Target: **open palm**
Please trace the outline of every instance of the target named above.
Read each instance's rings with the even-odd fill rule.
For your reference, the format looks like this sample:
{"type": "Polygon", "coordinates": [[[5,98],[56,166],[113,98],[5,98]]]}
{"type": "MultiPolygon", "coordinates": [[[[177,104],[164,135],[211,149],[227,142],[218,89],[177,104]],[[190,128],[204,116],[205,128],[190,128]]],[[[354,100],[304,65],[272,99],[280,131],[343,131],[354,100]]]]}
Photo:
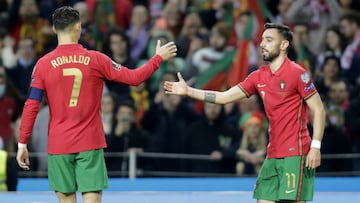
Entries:
{"type": "Polygon", "coordinates": [[[178,71],[177,75],[179,80],[178,82],[173,82],[165,81],[164,85],[165,93],[170,94],[183,95],[187,95],[188,91],[188,86],[185,81],[182,77],[180,73],[178,71]]]}

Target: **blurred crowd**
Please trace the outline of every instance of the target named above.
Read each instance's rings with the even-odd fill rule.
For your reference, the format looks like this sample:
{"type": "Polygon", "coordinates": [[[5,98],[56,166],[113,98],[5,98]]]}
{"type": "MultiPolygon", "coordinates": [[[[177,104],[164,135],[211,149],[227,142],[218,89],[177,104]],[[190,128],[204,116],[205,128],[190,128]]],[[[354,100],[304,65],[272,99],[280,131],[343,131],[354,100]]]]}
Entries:
{"type": "MultiPolygon", "coordinates": [[[[301,64],[311,72],[315,85],[323,100],[327,113],[325,133],[322,145],[322,154],[360,153],[360,1],[354,0],[162,0],[0,0],[0,147],[8,152],[15,152],[22,108],[26,97],[34,65],[39,58],[56,47],[56,36],[52,29],[51,15],[55,9],[61,6],[72,6],[79,10],[82,22],[82,32],[80,43],[87,48],[101,51],[118,63],[132,69],[139,67],[154,54],[156,40],[160,39],[164,43],[171,41],[177,42],[178,54],[173,60],[162,64],[157,72],[146,82],[138,86],[128,86],[107,81],[102,100],[101,114],[108,147],[105,152],[123,152],[128,151],[210,155],[208,160],[160,159],[139,159],[138,167],[143,170],[158,171],[252,175],[257,173],[266,153],[268,123],[263,111],[261,98],[256,95],[244,100],[222,106],[208,103],[203,104],[193,100],[174,95],[165,94],[162,85],[164,81],[177,81],[176,72],[181,72],[188,83],[194,86],[221,61],[233,51],[237,49],[242,39],[248,39],[246,32],[248,25],[252,24],[252,33],[246,50],[237,50],[247,53],[247,63],[241,67],[247,74],[264,64],[259,53],[259,36],[264,22],[284,23],[292,29],[294,39],[288,58],[301,64]],[[255,2],[256,6],[248,7],[255,2]]],[[[37,119],[29,148],[32,152],[47,153],[47,126],[49,119],[49,109],[45,99],[37,119]]],[[[325,159],[318,171],[330,172],[359,170],[359,160],[345,159],[325,159]]],[[[106,160],[109,171],[128,171],[128,162],[126,158],[110,156],[106,160]]],[[[46,156],[33,157],[31,170],[41,173],[47,170],[47,161],[46,156]]],[[[224,82],[222,88],[228,88],[224,82]]]]}

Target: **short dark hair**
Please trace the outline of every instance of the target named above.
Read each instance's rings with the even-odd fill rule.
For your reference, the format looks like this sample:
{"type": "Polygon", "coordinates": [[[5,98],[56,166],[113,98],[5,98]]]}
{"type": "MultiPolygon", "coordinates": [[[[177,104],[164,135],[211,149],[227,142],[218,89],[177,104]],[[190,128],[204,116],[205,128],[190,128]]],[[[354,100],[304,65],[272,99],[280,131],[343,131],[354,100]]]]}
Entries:
{"type": "Polygon", "coordinates": [[[346,13],[340,17],[340,21],[345,20],[349,21],[351,23],[356,23],[358,27],[359,26],[360,28],[360,15],[359,13],[354,11],[351,11],[346,13]]]}
{"type": "Polygon", "coordinates": [[[62,31],[72,26],[76,23],[79,23],[80,21],[80,16],[78,11],[72,7],[68,6],[64,6],[55,10],[52,16],[52,18],[53,24],[56,30],[62,30],[62,31]]]}
{"type": "Polygon", "coordinates": [[[321,69],[323,72],[325,64],[329,61],[331,60],[335,61],[336,64],[338,69],[337,76],[340,77],[342,72],[342,68],[340,58],[335,55],[331,54],[333,55],[329,55],[325,56],[324,60],[321,66],[321,69]]]}
{"type": "Polygon", "coordinates": [[[131,109],[135,112],[136,110],[135,104],[133,99],[130,97],[129,97],[122,99],[118,104],[116,110],[117,112],[119,108],[122,107],[127,107],[131,109]]]}
{"type": "Polygon", "coordinates": [[[111,57],[112,53],[112,52],[110,48],[111,44],[110,43],[110,39],[112,35],[119,36],[125,41],[126,45],[126,50],[127,54],[129,54],[131,46],[130,38],[128,36],[125,30],[119,27],[113,27],[106,33],[104,41],[104,53],[109,56],[111,57]]]}
{"type": "Polygon", "coordinates": [[[277,29],[280,34],[283,38],[289,42],[289,45],[287,49],[288,51],[291,48],[293,40],[293,36],[292,32],[288,26],[283,24],[270,23],[266,23],[264,26],[264,30],[271,29],[277,29]]]}

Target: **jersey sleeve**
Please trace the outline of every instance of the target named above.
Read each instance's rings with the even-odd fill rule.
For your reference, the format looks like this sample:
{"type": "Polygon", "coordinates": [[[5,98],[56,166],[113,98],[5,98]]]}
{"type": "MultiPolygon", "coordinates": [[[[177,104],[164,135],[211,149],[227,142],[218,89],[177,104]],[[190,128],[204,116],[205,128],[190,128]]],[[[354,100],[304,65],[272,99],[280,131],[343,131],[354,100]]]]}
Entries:
{"type": "Polygon", "coordinates": [[[305,70],[301,70],[298,75],[297,86],[297,90],[303,99],[305,99],[305,100],[317,92],[316,88],[311,77],[311,76],[310,72],[305,70]]]}
{"type": "Polygon", "coordinates": [[[258,76],[258,71],[254,71],[249,75],[241,82],[238,85],[243,92],[249,97],[254,94],[256,93],[256,83],[258,76]]]}
{"type": "Polygon", "coordinates": [[[138,85],[146,80],[158,69],[160,65],[163,60],[160,55],[155,55],[150,59],[143,65],[134,69],[130,69],[122,65],[115,62],[105,55],[100,53],[99,53],[97,58],[98,58],[99,65],[101,74],[107,79],[113,81],[130,85],[138,85]]]}
{"type": "Polygon", "coordinates": [[[35,66],[32,73],[31,77],[31,81],[30,86],[38,89],[45,90],[45,88],[44,81],[42,77],[41,68],[39,66],[39,61],[35,66]]]}
{"type": "Polygon", "coordinates": [[[36,117],[38,113],[40,105],[44,92],[45,88],[44,82],[42,78],[42,70],[40,66],[39,65],[40,59],[39,61],[35,66],[33,70],[33,72],[31,76],[31,81],[29,94],[24,106],[21,118],[19,141],[20,143],[24,143],[24,144],[28,143],[30,136],[31,136],[36,117]]]}

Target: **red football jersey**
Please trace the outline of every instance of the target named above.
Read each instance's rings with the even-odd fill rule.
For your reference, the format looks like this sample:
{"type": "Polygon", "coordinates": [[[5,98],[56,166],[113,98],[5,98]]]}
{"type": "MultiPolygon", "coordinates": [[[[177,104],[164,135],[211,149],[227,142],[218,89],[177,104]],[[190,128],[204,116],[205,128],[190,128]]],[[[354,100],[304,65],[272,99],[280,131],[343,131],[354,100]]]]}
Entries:
{"type": "Polygon", "coordinates": [[[286,58],[280,68],[273,74],[268,65],[261,67],[249,75],[239,86],[244,92],[248,96],[258,92],[263,101],[266,113],[269,120],[269,142],[267,152],[267,158],[281,158],[289,156],[294,156],[307,154],[310,148],[311,140],[307,126],[307,112],[308,108],[305,102],[305,100],[317,92],[311,78],[310,73],[297,64],[286,58]]]}
{"type": "MultiPolygon", "coordinates": [[[[54,51],[53,51],[38,60],[33,73],[31,87],[45,91],[48,100],[50,111],[50,116],[48,144],[48,150],[49,154],[62,154],[73,153],[106,147],[106,143],[100,113],[100,106],[104,83],[104,78],[118,82],[131,85],[137,85],[146,80],[159,66],[162,61],[160,56],[156,55],[140,68],[131,70],[114,62],[108,57],[101,53],[96,51],[90,51],[84,48],[79,44],[59,45],[54,51]]],[[[32,129],[34,116],[37,112],[33,105],[37,104],[29,98],[24,107],[20,131],[20,143],[27,143],[32,129]]]]}

